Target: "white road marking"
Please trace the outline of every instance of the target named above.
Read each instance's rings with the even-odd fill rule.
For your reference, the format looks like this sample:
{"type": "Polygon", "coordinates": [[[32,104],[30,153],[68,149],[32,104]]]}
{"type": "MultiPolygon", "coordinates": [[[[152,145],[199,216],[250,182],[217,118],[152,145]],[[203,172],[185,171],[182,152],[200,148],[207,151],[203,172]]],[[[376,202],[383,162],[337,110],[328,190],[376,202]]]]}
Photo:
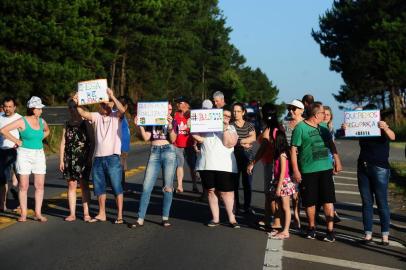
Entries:
{"type": "Polygon", "coordinates": [[[266,247],[264,261],[263,270],[276,269],[282,269],[282,262],[283,244],[284,240],[279,240],[273,239],[269,236],[268,235],[267,245],[266,247]]]}
{"type": "Polygon", "coordinates": [[[345,186],[349,186],[358,187],[358,185],[357,184],[353,184],[341,183],[336,182],[334,183],[337,187],[337,185],[345,186]]]}
{"type": "Polygon", "coordinates": [[[357,174],[357,172],[355,171],[341,171],[341,173],[353,174],[357,174]]]}
{"type": "Polygon", "coordinates": [[[335,193],[337,194],[341,194],[356,195],[360,195],[360,193],[358,192],[348,191],[336,190],[335,193]]]}
{"type": "Polygon", "coordinates": [[[345,179],[357,181],[357,178],[355,177],[344,176],[338,175],[334,175],[335,180],[336,178],[341,179],[345,179]]]}
{"type": "Polygon", "coordinates": [[[283,257],[306,261],[331,265],[350,268],[352,269],[371,270],[391,270],[400,269],[398,268],[393,268],[375,265],[370,264],[362,263],[346,260],[332,258],[301,253],[288,251],[282,251],[283,257]]]}

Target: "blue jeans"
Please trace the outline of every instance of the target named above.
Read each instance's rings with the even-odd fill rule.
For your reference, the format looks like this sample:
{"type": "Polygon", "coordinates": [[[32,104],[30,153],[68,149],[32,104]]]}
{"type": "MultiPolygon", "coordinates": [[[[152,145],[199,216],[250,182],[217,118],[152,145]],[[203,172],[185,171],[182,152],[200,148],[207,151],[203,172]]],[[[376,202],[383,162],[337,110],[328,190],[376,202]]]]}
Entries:
{"type": "Polygon", "coordinates": [[[163,172],[164,184],[163,190],[164,194],[163,199],[163,207],[162,214],[163,218],[168,218],[169,216],[171,206],[173,197],[173,182],[177,166],[175,148],[171,143],[166,145],[158,146],[151,146],[151,150],[146,170],[145,175],[143,186],[143,191],[141,196],[139,209],[138,218],[145,219],[146,214],[150,199],[151,193],[155,184],[162,167],[163,172]]]}
{"type": "Polygon", "coordinates": [[[381,231],[382,235],[389,235],[390,219],[390,212],[387,199],[387,192],[390,173],[390,169],[383,168],[372,165],[365,162],[359,162],[357,171],[358,185],[362,200],[363,223],[365,234],[372,234],[373,220],[373,212],[374,196],[378,208],[381,226],[381,231]]]}
{"type": "Polygon", "coordinates": [[[116,196],[123,193],[122,184],[121,186],[122,169],[119,155],[112,155],[108,156],[100,157],[95,157],[93,164],[92,172],[92,176],[94,184],[94,192],[96,196],[99,196],[106,193],[106,183],[110,180],[113,191],[116,196]]]}

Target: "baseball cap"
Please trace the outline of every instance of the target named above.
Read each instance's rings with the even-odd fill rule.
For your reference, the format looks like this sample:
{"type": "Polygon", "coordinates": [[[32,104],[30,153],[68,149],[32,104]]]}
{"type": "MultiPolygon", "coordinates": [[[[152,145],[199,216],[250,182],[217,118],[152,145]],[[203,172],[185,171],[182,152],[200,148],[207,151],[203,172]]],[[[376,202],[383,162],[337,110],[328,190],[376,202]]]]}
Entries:
{"type": "Polygon", "coordinates": [[[206,99],[202,102],[202,109],[211,109],[213,108],[213,104],[210,100],[206,99]]]}
{"type": "Polygon", "coordinates": [[[175,100],[176,103],[179,103],[184,102],[188,104],[190,104],[189,99],[185,98],[187,97],[181,96],[176,99],[175,100]]]}
{"type": "Polygon", "coordinates": [[[296,99],[292,100],[289,104],[288,102],[287,106],[292,106],[296,107],[300,109],[304,109],[304,106],[302,102],[296,99]]]}
{"type": "Polygon", "coordinates": [[[33,108],[40,109],[44,107],[46,106],[42,104],[42,102],[40,98],[36,96],[32,96],[27,103],[27,108],[33,108]]]}

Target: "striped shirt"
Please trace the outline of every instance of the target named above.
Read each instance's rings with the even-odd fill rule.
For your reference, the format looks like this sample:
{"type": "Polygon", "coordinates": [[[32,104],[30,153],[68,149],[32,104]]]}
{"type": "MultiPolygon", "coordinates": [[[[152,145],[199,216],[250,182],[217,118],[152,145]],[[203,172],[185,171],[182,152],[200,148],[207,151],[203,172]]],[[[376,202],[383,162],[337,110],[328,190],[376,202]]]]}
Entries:
{"type": "Polygon", "coordinates": [[[255,131],[255,128],[253,124],[247,121],[245,121],[242,127],[239,127],[234,121],[232,124],[235,128],[237,132],[238,136],[238,142],[236,146],[236,148],[242,148],[242,146],[240,144],[240,140],[243,139],[248,138],[250,132],[255,131]]]}

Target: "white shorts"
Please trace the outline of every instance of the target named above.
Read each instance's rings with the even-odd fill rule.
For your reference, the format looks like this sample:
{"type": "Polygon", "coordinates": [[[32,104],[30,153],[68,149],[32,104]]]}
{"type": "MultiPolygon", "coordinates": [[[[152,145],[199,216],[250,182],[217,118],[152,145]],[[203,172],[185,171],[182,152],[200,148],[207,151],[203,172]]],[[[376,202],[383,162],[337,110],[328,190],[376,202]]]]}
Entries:
{"type": "Polygon", "coordinates": [[[16,169],[18,174],[23,175],[30,175],[31,173],[36,174],[46,174],[46,162],[45,155],[43,149],[30,149],[18,147],[17,150],[17,154],[16,169]]]}

